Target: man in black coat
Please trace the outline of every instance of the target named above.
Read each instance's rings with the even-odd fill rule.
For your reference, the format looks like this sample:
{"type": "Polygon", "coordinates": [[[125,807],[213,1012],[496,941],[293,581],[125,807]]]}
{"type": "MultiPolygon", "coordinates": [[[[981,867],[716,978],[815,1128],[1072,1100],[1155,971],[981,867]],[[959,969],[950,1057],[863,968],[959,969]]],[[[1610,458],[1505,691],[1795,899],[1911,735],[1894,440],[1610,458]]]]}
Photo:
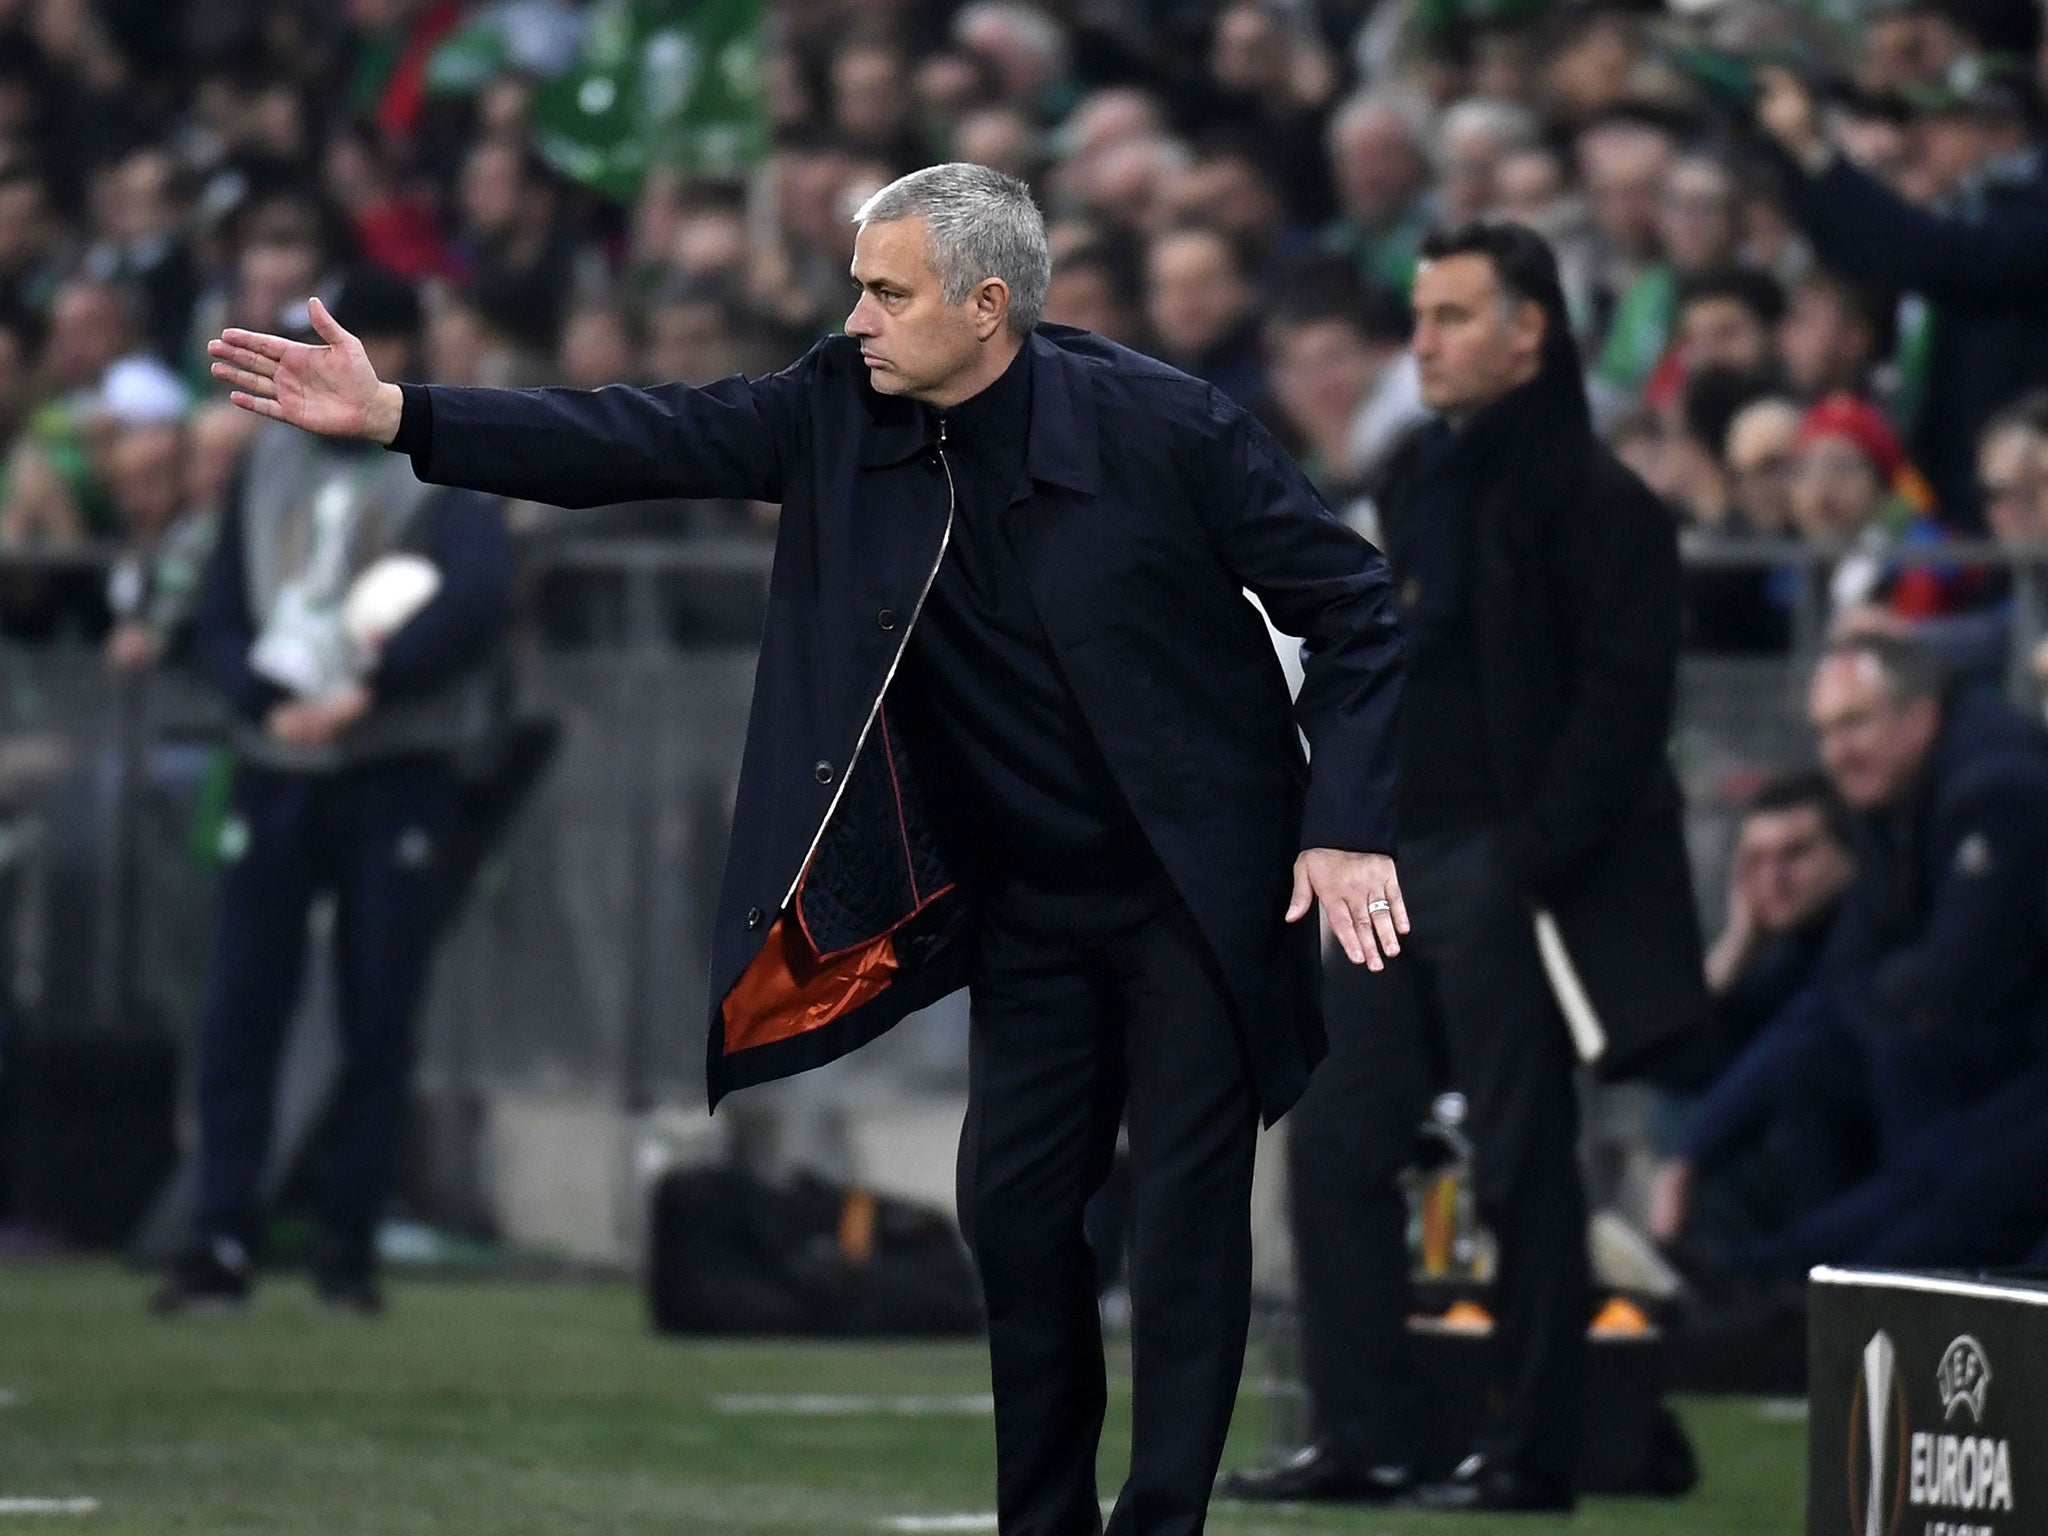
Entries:
{"type": "Polygon", "coordinates": [[[2022,62],[2002,65],[1969,55],[1918,105],[1962,174],[1936,208],[1919,207],[1846,158],[1828,136],[1812,94],[1789,70],[1768,69],[1757,118],[1785,159],[1787,205],[1826,266],[1868,285],[1920,294],[1932,307],[1932,344],[1910,441],[1916,461],[1934,484],[1944,518],[1966,527],[1981,527],[1982,513],[1974,473],[1979,433],[2000,407],[2048,379],[2048,162],[2030,134],[2027,111],[2031,93],[2022,62]]]}
{"type": "Polygon", "coordinates": [[[1403,962],[1380,975],[1331,974],[1331,1051],[1293,1120],[1291,1184],[1316,1443],[1282,1468],[1231,1478],[1225,1491],[1256,1499],[1420,1500],[1444,1508],[1561,1509],[1572,1507],[1588,1293],[1585,1198],[1577,1158],[1575,1053],[1623,1072],[1641,1066],[1699,1026],[1707,1013],[1675,780],[1666,761],[1680,623],[1676,530],[1649,491],[1594,438],[1552,254],[1538,235],[1515,224],[1476,224],[1426,241],[1414,291],[1416,353],[1425,401],[1441,415],[1392,464],[1379,509],[1412,651],[1402,723],[1403,870],[1416,923],[1403,962]],[[1445,1079],[1467,1096],[1480,1215],[1499,1240],[1492,1425],[1450,1482],[1416,1489],[1418,1387],[1407,1343],[1406,1206],[1399,1186],[1432,1085],[1445,1079]],[[1569,1031],[1548,975],[1569,970],[1584,1001],[1569,1031]],[[1542,953],[1539,919],[1558,942],[1542,953]]]}
{"type": "Polygon", "coordinates": [[[960,1160],[960,1210],[989,1311],[1002,1532],[1091,1536],[1102,1528],[1093,1470],[1106,1389],[1082,1210],[1108,1171],[1120,1115],[1129,1114],[1134,1228],[1133,1469],[1109,1528],[1122,1534],[1199,1532],[1237,1388],[1249,1309],[1249,1191],[1256,1124],[1286,1112],[1322,1050],[1312,906],[1318,899],[1351,959],[1374,968],[1398,950],[1407,920],[1392,862],[1400,644],[1384,562],[1330,513],[1264,430],[1210,386],[1088,334],[1037,325],[1051,268],[1041,219],[1022,184],[981,167],[954,164],[904,177],[863,208],[852,272],[862,292],[846,328],[781,374],[694,388],[504,391],[383,384],[322,314],[325,350],[232,330],[210,348],[239,405],[310,429],[366,437],[409,452],[422,477],[572,505],[662,496],[734,496],[782,503],[776,563],[712,957],[711,1096],[832,1059],[965,982],[972,994],[972,1089],[960,1160]],[[1246,588],[1308,651],[1297,709],[1246,588]],[[1299,750],[1297,720],[1315,751],[1313,778],[1299,750]]]}

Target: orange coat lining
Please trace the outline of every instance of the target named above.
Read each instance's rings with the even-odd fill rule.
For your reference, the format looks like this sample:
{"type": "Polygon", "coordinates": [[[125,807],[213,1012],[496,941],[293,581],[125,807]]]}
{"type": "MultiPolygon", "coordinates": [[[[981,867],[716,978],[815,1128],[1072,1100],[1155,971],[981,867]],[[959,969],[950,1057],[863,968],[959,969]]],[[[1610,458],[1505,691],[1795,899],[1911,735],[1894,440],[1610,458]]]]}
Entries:
{"type": "Polygon", "coordinates": [[[897,923],[876,938],[825,957],[819,956],[802,921],[800,898],[771,927],[759,954],[730,990],[722,1006],[723,1054],[728,1055],[782,1041],[816,1030],[864,1006],[888,988],[898,968],[894,933],[954,888],[949,884],[921,901],[897,923]]]}

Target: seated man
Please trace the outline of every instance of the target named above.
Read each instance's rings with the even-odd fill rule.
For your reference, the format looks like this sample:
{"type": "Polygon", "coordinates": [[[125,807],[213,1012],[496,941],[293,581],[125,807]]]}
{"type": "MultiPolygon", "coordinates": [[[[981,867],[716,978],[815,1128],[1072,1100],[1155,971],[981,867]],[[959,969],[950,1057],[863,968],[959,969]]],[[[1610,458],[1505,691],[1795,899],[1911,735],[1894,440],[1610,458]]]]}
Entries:
{"type": "Polygon", "coordinates": [[[1789,1092],[1800,1075],[1786,1070],[1803,1053],[1818,1021],[1810,997],[1819,963],[1855,871],[1849,813],[1824,776],[1804,773],[1776,780],[1755,796],[1740,825],[1726,927],[1705,960],[1724,1069],[1709,1091],[1689,1109],[1678,1152],[1659,1170],[1648,1226],[1656,1240],[1669,1244],[1683,1236],[1702,1192],[1714,1212],[1707,1225],[1722,1231],[1780,1223],[1838,1190],[1861,1169],[1867,1137],[1859,1133],[1863,1096],[1789,1092]]]}
{"type": "MultiPolygon", "coordinates": [[[[1974,1228],[1965,1217],[1970,1190],[1992,1199],[2011,1180],[2042,1184],[2008,1165],[2045,1095],[2037,1034],[2048,999],[2048,924],[2044,924],[2042,870],[2048,855],[2048,741],[2038,728],[1991,697],[1947,692],[1943,673],[1911,642],[1867,635],[1835,643],[1815,673],[1809,707],[1829,776],[1857,816],[1858,873],[1821,966],[1820,1001],[1859,1048],[1878,1155],[1877,1172],[1776,1235],[1735,1249],[1732,1268],[1759,1276],[1796,1278],[1815,1262],[1901,1261],[1897,1241],[1925,1216],[1941,1230],[1914,1237],[1922,1254],[1941,1253],[1944,1262],[1990,1262],[1993,1212],[1974,1228]]],[[[2026,1252],[2026,1238],[2012,1238],[2010,1258],[2026,1252]]],[[[2012,1224],[2024,1228],[2031,1213],[2012,1213],[2012,1224]]]]}

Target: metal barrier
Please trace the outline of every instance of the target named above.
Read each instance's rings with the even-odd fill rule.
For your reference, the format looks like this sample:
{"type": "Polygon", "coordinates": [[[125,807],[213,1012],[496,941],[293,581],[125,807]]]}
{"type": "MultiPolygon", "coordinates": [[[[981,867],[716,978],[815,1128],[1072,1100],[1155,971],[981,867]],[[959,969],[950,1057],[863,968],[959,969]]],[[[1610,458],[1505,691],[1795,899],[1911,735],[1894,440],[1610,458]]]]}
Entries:
{"type": "MultiPolygon", "coordinates": [[[[472,1125],[483,1094],[494,1086],[603,1095],[628,1114],[661,1102],[697,1102],[701,1091],[706,958],[765,600],[769,552],[762,543],[589,543],[558,544],[531,554],[522,578],[528,597],[512,649],[518,713],[559,723],[559,753],[500,849],[488,860],[444,946],[421,1035],[420,1090],[454,1127],[472,1125]]],[[[190,1037],[205,964],[212,870],[201,827],[222,782],[217,713],[197,683],[170,671],[124,682],[75,638],[0,641],[0,1007],[62,1029],[115,1028],[147,1015],[190,1037]]],[[[1788,657],[1688,656],[1682,666],[1674,752],[1691,808],[1689,831],[1704,922],[1717,926],[1733,817],[1764,775],[1811,760],[1801,698],[1806,664],[1825,631],[1825,575],[1842,552],[1773,544],[1688,540],[1689,569],[1788,568],[1801,580],[1788,657]]],[[[2009,573],[2017,658],[2029,651],[2048,617],[2048,551],[1960,545],[1894,552],[1898,564],[1974,563],[2009,573]]],[[[0,619],[19,583],[95,571],[96,558],[28,561],[0,560],[0,619]]]]}

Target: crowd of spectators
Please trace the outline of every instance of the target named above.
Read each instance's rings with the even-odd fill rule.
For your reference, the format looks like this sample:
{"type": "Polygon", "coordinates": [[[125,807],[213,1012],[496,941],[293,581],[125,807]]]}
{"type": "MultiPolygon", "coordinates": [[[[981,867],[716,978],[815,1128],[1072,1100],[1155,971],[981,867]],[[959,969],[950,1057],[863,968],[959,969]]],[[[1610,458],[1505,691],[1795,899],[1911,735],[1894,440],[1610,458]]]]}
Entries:
{"type": "MultiPolygon", "coordinates": [[[[204,376],[202,342],[225,324],[304,331],[304,298],[368,263],[422,284],[430,317],[425,369],[440,382],[701,381],[784,364],[845,318],[853,207],[896,173],[943,158],[978,159],[1029,179],[1049,214],[1056,267],[1047,318],[1092,328],[1195,372],[1267,417],[1336,505],[1370,527],[1373,476],[1421,413],[1401,344],[1416,246],[1431,227],[1487,214],[1532,224],[1557,247],[1602,431],[1702,540],[1725,535],[1814,546],[1815,558],[1696,572],[1687,617],[1696,648],[1777,652],[1791,639],[1803,589],[1843,631],[1921,629],[1965,665],[1996,672],[2011,631],[2011,583],[1999,568],[1926,550],[1968,536],[2024,546],[2047,532],[2048,184],[2037,149],[2039,14],[2024,0],[1887,0],[1807,8],[1791,0],[1724,0],[1663,10],[1611,0],[1222,0],[1107,5],[1079,0],[779,0],[764,12],[766,159],[743,180],[696,178],[657,161],[627,201],[566,176],[543,155],[535,108],[615,10],[688,30],[691,8],[534,0],[383,0],[242,7],[215,0],[3,0],[0,14],[0,545],[11,551],[123,542],[145,578],[169,533],[217,508],[247,437],[204,376]]],[[[725,508],[685,526],[743,534],[771,526],[768,509],[725,508]]],[[[169,585],[190,561],[190,535],[169,540],[169,585]]],[[[4,620],[17,633],[49,618],[16,600],[4,620]]],[[[172,607],[127,588],[141,625],[172,607]]]]}

